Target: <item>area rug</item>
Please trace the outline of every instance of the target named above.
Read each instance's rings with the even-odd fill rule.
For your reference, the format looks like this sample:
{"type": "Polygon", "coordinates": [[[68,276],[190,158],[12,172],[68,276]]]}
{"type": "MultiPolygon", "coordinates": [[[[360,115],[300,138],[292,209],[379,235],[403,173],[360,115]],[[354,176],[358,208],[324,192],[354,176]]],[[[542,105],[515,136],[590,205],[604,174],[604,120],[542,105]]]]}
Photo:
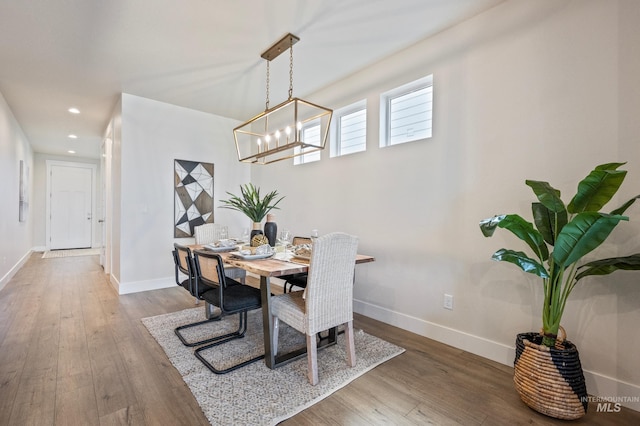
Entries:
{"type": "Polygon", "coordinates": [[[90,248],[88,249],[69,249],[46,251],[43,253],[42,258],[57,258],[64,257],[81,256],[96,255],[100,254],[100,248],[90,248]]]}
{"type": "MultiPolygon", "coordinates": [[[[194,356],[193,349],[183,346],[173,331],[177,326],[205,319],[204,306],[163,315],[141,319],[143,323],[163,349],[171,362],[182,376],[209,421],[213,425],[274,425],[290,417],[321,400],[382,363],[402,353],[404,349],[359,330],[354,331],[357,363],[352,369],[347,366],[343,333],[338,336],[338,344],[318,350],[318,366],[319,382],[315,387],[308,384],[306,356],[274,370],[267,368],[262,360],[224,375],[213,374],[194,356]]],[[[264,353],[261,310],[249,312],[248,331],[244,337],[201,352],[216,368],[222,368],[264,353]]],[[[237,326],[237,315],[182,331],[187,341],[194,341],[235,330],[237,326]]],[[[305,337],[282,322],[279,337],[279,351],[287,351],[305,346],[305,337]]]]}

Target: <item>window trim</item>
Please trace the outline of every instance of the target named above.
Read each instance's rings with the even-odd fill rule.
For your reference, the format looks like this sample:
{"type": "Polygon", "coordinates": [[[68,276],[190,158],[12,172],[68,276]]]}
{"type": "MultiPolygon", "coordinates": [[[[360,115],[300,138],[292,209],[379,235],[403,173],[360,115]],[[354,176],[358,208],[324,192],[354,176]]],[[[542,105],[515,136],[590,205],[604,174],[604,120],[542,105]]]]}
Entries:
{"type": "Polygon", "coordinates": [[[366,98],[334,111],[334,115],[332,120],[330,132],[331,136],[330,145],[330,158],[354,154],[366,151],[367,139],[367,132],[368,119],[367,102],[366,98]],[[365,116],[365,133],[364,148],[358,151],[347,153],[342,153],[341,139],[340,134],[342,119],[346,116],[356,113],[364,110],[365,116]]]}
{"type": "MultiPolygon", "coordinates": [[[[390,143],[390,118],[391,110],[390,105],[392,100],[396,99],[416,91],[431,87],[432,89],[432,103],[433,101],[433,73],[417,80],[405,84],[385,92],[380,95],[380,139],[379,144],[380,148],[388,147],[397,145],[401,145],[405,143],[414,142],[428,139],[433,137],[433,123],[427,137],[409,140],[393,144],[390,143]]],[[[433,109],[432,107],[431,120],[433,120],[433,109]]]]}

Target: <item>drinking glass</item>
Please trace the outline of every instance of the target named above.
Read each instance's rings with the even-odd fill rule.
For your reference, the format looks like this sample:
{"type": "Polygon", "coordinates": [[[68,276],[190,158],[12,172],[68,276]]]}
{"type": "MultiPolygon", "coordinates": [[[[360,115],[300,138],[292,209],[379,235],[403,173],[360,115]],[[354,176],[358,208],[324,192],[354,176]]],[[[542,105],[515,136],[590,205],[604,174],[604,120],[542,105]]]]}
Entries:
{"type": "Polygon", "coordinates": [[[219,235],[219,240],[224,240],[228,239],[228,227],[226,226],[224,226],[220,228],[219,235]]]}
{"type": "Polygon", "coordinates": [[[285,245],[289,245],[291,243],[292,239],[292,237],[290,231],[286,229],[282,229],[284,230],[281,230],[279,239],[281,243],[285,245]]]}

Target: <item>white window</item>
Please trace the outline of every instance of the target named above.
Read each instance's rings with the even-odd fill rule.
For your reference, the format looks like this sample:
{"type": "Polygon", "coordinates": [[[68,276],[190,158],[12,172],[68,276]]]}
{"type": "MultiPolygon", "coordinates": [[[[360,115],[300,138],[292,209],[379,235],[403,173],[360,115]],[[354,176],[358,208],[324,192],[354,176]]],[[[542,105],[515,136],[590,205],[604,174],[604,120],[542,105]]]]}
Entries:
{"type": "Polygon", "coordinates": [[[433,83],[433,75],[425,77],[392,90],[381,95],[380,146],[384,147],[413,141],[426,139],[432,136],[433,83]]]}
{"type": "MultiPolygon", "coordinates": [[[[314,121],[302,127],[301,132],[302,132],[301,139],[303,141],[317,145],[320,145],[321,141],[321,127],[319,121],[314,121]]],[[[318,150],[310,153],[299,155],[294,158],[294,165],[303,164],[321,160],[321,151],[318,150]]],[[[317,149],[312,147],[306,148],[297,147],[293,149],[295,154],[307,151],[317,149]]]]}
{"type": "Polygon", "coordinates": [[[366,120],[367,116],[366,105],[366,101],[362,100],[339,110],[334,112],[331,128],[332,141],[331,139],[331,157],[333,157],[350,154],[366,150],[366,120]]]}

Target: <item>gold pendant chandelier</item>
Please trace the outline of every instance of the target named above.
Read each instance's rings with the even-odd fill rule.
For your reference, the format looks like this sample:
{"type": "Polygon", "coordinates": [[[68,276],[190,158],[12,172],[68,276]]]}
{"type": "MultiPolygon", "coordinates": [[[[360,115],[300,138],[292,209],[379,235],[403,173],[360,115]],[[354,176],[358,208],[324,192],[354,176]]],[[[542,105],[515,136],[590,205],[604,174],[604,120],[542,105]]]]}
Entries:
{"type": "Polygon", "coordinates": [[[289,33],[260,55],[267,61],[266,110],[234,129],[234,135],[239,161],[256,164],[268,164],[321,150],[325,147],[333,111],[329,109],[298,98],[293,98],[293,45],[300,39],[296,36],[289,33]],[[269,62],[288,49],[290,53],[290,73],[288,99],[275,107],[269,109],[269,62]]]}

